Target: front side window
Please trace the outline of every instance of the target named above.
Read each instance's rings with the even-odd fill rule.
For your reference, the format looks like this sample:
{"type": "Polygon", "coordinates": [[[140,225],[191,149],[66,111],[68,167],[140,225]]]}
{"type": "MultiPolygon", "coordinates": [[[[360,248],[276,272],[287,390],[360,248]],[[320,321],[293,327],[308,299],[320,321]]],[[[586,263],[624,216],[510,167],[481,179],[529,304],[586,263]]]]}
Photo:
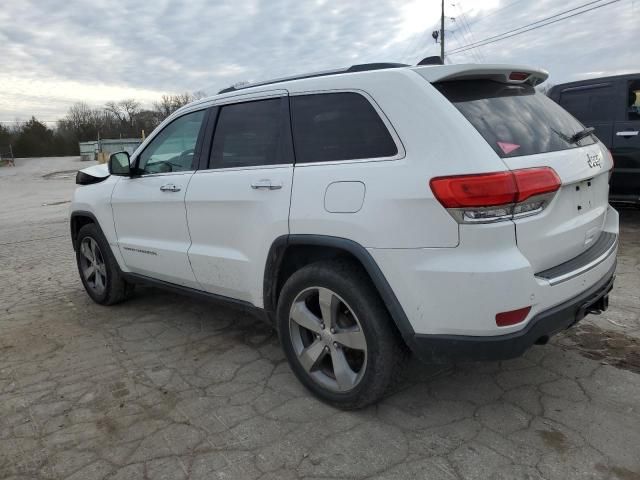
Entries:
{"type": "Polygon", "coordinates": [[[145,174],[176,172],[193,170],[192,163],[199,132],[206,112],[203,110],[187,114],[175,120],[163,129],[147,146],[139,157],[138,170],[145,174]]]}
{"type": "Polygon", "coordinates": [[[294,142],[297,163],[303,163],[390,157],[397,155],[397,147],[386,126],[369,101],[363,96],[356,93],[346,92],[342,93],[326,93],[296,96],[291,98],[294,142]]]}
{"type": "Polygon", "coordinates": [[[269,99],[222,106],[220,110],[214,135],[209,164],[210,168],[237,168],[292,163],[291,155],[286,150],[286,146],[285,131],[284,125],[287,120],[284,114],[283,105],[284,99],[278,98],[269,99]]]}

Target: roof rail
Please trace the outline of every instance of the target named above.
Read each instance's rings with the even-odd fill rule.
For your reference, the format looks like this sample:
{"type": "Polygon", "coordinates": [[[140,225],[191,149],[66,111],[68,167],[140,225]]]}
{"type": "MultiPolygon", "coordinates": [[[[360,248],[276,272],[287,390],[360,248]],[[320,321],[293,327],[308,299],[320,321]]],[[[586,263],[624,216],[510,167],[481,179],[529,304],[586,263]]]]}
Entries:
{"type": "Polygon", "coordinates": [[[253,87],[280,83],[288,81],[332,75],[337,74],[360,72],[383,69],[407,67],[411,65],[399,63],[370,63],[366,64],[361,64],[353,65],[347,68],[337,69],[292,76],[275,79],[262,82],[246,84],[239,86],[230,86],[219,91],[218,94],[227,93],[253,87]]]}

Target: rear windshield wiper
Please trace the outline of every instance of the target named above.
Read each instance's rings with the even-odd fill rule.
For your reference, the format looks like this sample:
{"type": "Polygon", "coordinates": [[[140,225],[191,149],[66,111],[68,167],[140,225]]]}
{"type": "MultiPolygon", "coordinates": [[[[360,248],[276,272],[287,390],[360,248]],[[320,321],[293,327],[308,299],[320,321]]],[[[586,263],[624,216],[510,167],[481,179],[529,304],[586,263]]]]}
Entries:
{"type": "Polygon", "coordinates": [[[595,127],[587,127],[568,138],[569,143],[576,143],[586,137],[590,135],[595,131],[595,127]]]}

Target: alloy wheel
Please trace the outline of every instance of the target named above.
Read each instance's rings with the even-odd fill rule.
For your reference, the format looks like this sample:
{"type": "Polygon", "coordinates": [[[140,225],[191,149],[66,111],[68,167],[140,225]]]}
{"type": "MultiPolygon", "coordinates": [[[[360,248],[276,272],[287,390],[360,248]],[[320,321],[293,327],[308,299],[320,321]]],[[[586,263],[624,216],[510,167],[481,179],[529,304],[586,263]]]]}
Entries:
{"type": "Polygon", "coordinates": [[[341,297],[329,289],[321,287],[311,287],[298,294],[291,307],[289,317],[289,331],[294,351],[301,366],[316,383],[334,392],[346,392],[355,388],[363,378],[367,363],[367,343],[361,324],[351,308],[341,297]]]}
{"type": "Polygon", "coordinates": [[[106,267],[102,253],[96,241],[91,237],[85,237],[82,241],[80,247],[80,266],[83,277],[86,283],[96,294],[100,295],[105,291],[107,278],[106,267]]]}

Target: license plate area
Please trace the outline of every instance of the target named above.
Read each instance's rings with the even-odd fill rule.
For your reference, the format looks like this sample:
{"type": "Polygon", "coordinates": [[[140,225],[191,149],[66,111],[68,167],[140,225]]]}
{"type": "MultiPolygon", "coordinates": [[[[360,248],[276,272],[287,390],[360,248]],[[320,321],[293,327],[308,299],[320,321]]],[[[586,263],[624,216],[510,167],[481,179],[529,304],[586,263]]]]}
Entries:
{"type": "Polygon", "coordinates": [[[575,193],[574,197],[575,201],[576,213],[580,215],[590,211],[590,210],[596,206],[595,197],[594,178],[585,180],[574,185],[575,193]]]}

